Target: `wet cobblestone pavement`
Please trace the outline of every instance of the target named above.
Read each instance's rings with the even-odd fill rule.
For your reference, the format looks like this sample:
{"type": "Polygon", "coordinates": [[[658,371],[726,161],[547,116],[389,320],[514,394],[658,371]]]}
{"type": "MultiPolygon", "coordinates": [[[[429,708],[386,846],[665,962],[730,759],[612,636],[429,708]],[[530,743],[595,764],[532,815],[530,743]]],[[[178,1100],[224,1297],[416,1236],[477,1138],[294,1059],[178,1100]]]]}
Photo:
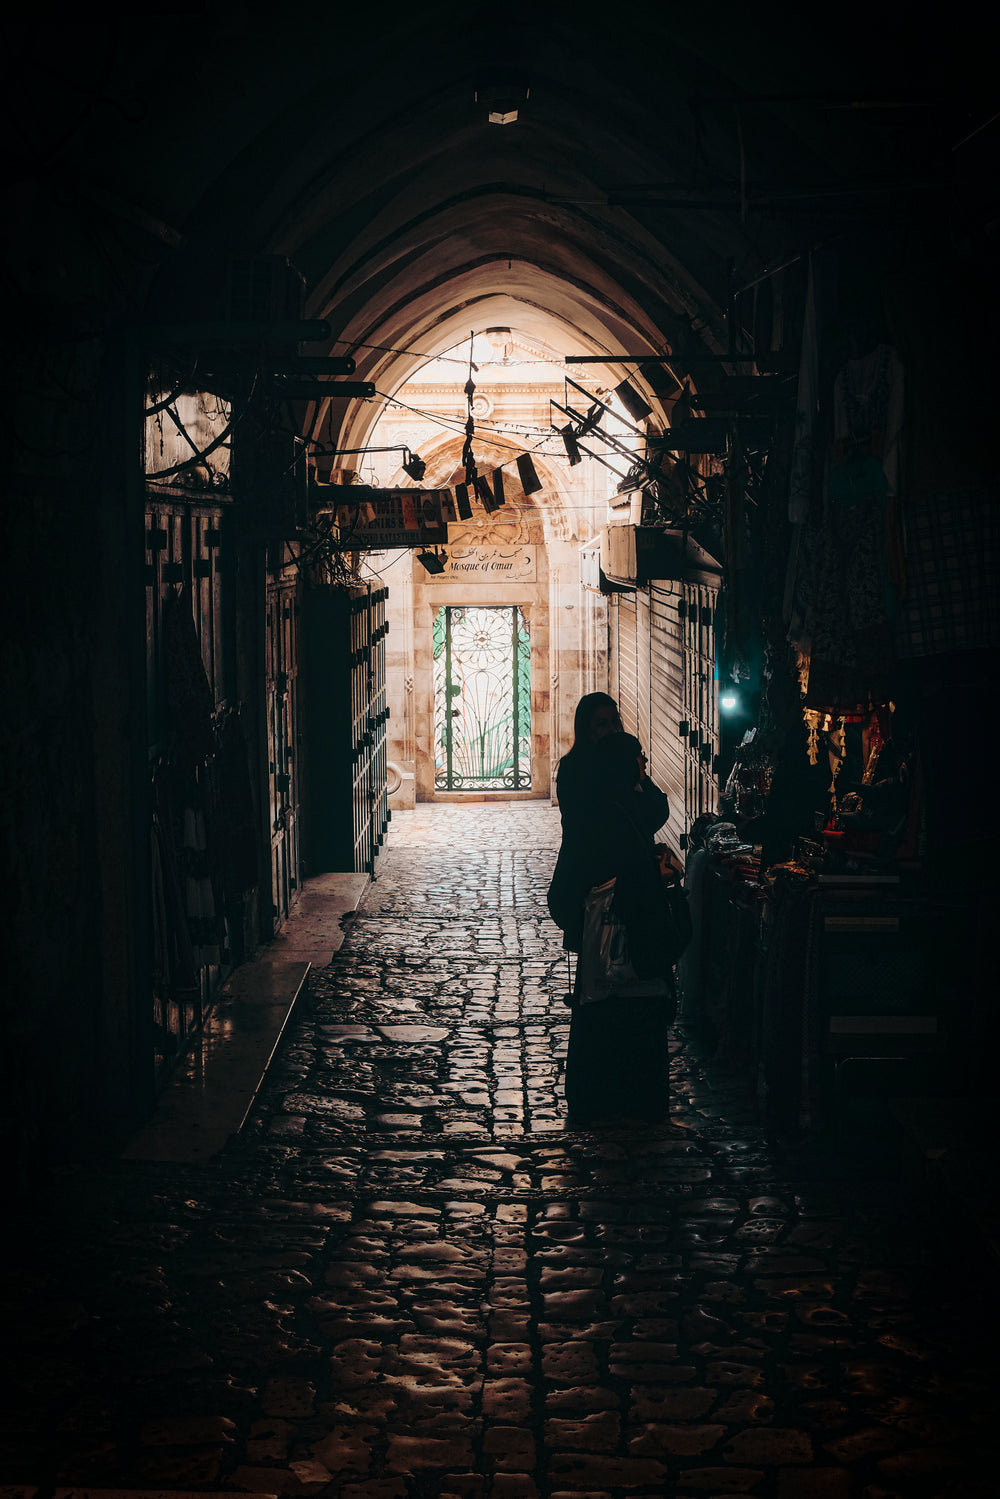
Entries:
{"type": "Polygon", "coordinates": [[[0,1495],[63,1487],[255,1493],[346,1499],[615,1499],[626,1496],[756,1495],[787,1499],[951,1499],[1000,1493],[990,1274],[962,1274],[963,1249],[899,1181],[776,1154],[757,1125],[746,1081],[702,1065],[677,1031],[671,1124],[567,1132],[559,1077],[568,1031],[564,957],[543,905],[558,838],[558,814],[545,804],[425,807],[397,819],[381,871],[332,966],[315,974],[246,1131],[215,1161],[198,1168],[129,1162],[59,1173],[45,1207],[13,1224],[3,1285],[6,1393],[0,1412],[0,1495]]]}

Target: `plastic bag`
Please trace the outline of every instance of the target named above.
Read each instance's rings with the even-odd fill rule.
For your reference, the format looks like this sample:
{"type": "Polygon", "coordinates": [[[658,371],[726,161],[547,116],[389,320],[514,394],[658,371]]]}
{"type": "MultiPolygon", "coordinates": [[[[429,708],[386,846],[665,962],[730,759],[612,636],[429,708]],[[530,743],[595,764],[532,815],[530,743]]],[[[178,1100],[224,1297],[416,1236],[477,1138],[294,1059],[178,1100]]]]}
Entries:
{"type": "Polygon", "coordinates": [[[577,999],[582,1005],[615,997],[634,998],[666,996],[672,994],[672,983],[666,974],[643,978],[636,971],[631,959],[625,924],[612,908],[617,882],[613,879],[588,891],[584,904],[583,935],[578,972],[577,999]]]}

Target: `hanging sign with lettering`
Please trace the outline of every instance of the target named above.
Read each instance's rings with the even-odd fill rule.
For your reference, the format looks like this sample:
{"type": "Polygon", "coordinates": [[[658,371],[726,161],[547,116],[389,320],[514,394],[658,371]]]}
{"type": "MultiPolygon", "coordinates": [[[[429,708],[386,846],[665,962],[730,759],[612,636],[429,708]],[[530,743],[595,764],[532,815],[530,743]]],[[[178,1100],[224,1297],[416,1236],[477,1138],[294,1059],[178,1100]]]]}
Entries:
{"type": "Polygon", "coordinates": [[[458,520],[452,492],[448,489],[438,490],[409,489],[382,490],[357,485],[342,488],[336,496],[336,517],[342,543],[346,546],[353,545],[360,549],[383,550],[397,548],[418,548],[446,543],[448,522],[458,520]]]}

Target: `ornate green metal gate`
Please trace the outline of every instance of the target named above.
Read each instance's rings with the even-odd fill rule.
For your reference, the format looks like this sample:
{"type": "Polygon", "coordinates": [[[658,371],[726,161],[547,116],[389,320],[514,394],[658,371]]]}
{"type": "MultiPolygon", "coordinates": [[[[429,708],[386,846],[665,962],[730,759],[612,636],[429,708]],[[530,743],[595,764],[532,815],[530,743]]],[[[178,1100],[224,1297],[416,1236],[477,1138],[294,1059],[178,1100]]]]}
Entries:
{"type": "Polygon", "coordinates": [[[442,790],[529,789],[531,784],[530,733],[530,640],[525,617],[518,606],[445,606],[439,610],[434,626],[435,712],[435,786],[442,790]]]}

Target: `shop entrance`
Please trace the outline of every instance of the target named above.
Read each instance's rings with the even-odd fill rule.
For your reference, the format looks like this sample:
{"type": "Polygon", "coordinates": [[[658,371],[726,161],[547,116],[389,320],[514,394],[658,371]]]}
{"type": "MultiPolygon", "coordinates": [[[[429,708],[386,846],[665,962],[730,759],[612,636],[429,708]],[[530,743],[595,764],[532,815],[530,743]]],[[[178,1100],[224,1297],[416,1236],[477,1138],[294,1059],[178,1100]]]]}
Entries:
{"type": "Polygon", "coordinates": [[[529,790],[531,786],[530,703],[530,640],[526,618],[520,606],[443,606],[434,620],[435,788],[442,791],[529,790]]]}

